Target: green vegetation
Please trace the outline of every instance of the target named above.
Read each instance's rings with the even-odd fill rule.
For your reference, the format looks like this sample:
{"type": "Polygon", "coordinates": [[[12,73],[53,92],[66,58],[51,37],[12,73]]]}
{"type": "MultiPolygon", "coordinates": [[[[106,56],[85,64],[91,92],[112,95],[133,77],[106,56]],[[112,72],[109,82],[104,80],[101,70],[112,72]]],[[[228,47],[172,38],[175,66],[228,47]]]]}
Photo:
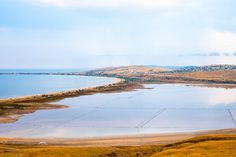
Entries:
{"type": "Polygon", "coordinates": [[[0,156],[3,157],[32,157],[30,156],[39,157],[62,157],[60,156],[67,157],[189,157],[187,156],[196,157],[215,157],[220,156],[229,157],[236,156],[236,135],[209,135],[205,136],[197,137],[187,140],[171,144],[163,145],[144,146],[114,147],[93,147],[87,148],[71,146],[40,146],[14,145],[0,144],[0,156]]]}

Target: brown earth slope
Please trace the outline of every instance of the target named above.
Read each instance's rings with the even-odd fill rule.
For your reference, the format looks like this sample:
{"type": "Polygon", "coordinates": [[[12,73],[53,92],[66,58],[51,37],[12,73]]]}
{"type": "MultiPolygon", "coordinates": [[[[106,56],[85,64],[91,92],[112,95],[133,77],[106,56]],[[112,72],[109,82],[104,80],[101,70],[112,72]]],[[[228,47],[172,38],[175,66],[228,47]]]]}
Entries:
{"type": "Polygon", "coordinates": [[[208,135],[195,137],[190,139],[173,143],[161,145],[153,145],[131,146],[123,146],[101,147],[87,147],[65,146],[51,146],[21,145],[16,143],[14,144],[0,144],[0,157],[28,157],[32,156],[37,157],[45,156],[43,157],[60,157],[64,156],[69,157],[220,157],[222,156],[227,157],[231,157],[236,156],[236,135],[222,134],[218,134],[216,135],[208,135]]]}
{"type": "Polygon", "coordinates": [[[156,67],[134,66],[130,66],[111,68],[107,68],[96,70],[89,71],[84,73],[86,75],[93,75],[113,77],[117,77],[132,81],[140,81],[146,83],[150,82],[157,83],[163,82],[168,83],[204,83],[227,84],[236,84],[236,71],[235,66],[230,67],[229,69],[227,65],[221,65],[215,66],[208,66],[198,67],[194,69],[180,70],[174,70],[164,69],[156,67]]]}

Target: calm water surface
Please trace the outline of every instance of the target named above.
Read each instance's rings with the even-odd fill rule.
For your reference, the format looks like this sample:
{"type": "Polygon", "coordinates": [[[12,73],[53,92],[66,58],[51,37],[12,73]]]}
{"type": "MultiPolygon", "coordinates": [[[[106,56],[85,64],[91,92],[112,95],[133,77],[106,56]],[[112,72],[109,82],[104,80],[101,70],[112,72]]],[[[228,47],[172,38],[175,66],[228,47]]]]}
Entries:
{"type": "Polygon", "coordinates": [[[0,125],[0,136],[11,137],[91,137],[121,135],[132,135],[157,133],[178,132],[232,128],[236,127],[235,118],[236,120],[236,89],[209,88],[203,87],[196,87],[181,85],[146,85],[146,87],[150,87],[154,89],[141,89],[136,91],[130,92],[103,94],[98,94],[66,99],[58,102],[58,104],[67,105],[71,107],[69,108],[56,110],[38,111],[32,114],[28,114],[15,123],[0,125]]]}
{"type": "Polygon", "coordinates": [[[20,96],[39,94],[47,93],[52,92],[57,92],[74,89],[78,89],[87,87],[98,86],[111,83],[115,80],[111,78],[93,77],[80,76],[64,75],[0,75],[0,98],[6,98],[20,96]]]}

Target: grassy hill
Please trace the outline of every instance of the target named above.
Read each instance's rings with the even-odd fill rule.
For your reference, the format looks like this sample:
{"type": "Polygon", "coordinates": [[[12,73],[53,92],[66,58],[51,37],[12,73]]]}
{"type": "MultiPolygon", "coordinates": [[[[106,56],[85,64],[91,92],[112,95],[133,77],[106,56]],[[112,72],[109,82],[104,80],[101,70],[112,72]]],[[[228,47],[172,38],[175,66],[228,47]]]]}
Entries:
{"type": "Polygon", "coordinates": [[[146,82],[157,82],[176,83],[180,82],[187,83],[215,83],[232,84],[236,84],[236,66],[232,65],[212,65],[208,66],[200,66],[202,67],[195,66],[183,67],[179,69],[168,69],[152,66],[133,66],[113,67],[94,70],[83,73],[85,75],[106,76],[111,77],[115,77],[124,78],[127,80],[146,82]]]}
{"type": "Polygon", "coordinates": [[[10,145],[4,144],[0,144],[0,156],[3,157],[43,157],[91,157],[231,157],[236,156],[236,135],[224,134],[226,135],[212,135],[202,136],[196,137],[191,139],[170,144],[162,145],[133,146],[113,147],[90,147],[82,148],[84,147],[66,146],[33,146],[14,144],[10,145]]]}

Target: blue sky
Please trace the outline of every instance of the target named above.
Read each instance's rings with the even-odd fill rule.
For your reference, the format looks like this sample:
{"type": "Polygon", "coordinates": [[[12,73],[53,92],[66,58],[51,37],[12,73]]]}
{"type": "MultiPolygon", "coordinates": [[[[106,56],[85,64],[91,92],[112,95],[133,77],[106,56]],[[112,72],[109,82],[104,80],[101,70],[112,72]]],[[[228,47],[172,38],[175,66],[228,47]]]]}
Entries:
{"type": "Polygon", "coordinates": [[[130,65],[128,64],[182,65],[225,64],[236,64],[236,2],[233,0],[1,0],[0,5],[0,53],[1,57],[0,68],[84,68],[89,67],[93,68],[107,66],[130,65]]]}

